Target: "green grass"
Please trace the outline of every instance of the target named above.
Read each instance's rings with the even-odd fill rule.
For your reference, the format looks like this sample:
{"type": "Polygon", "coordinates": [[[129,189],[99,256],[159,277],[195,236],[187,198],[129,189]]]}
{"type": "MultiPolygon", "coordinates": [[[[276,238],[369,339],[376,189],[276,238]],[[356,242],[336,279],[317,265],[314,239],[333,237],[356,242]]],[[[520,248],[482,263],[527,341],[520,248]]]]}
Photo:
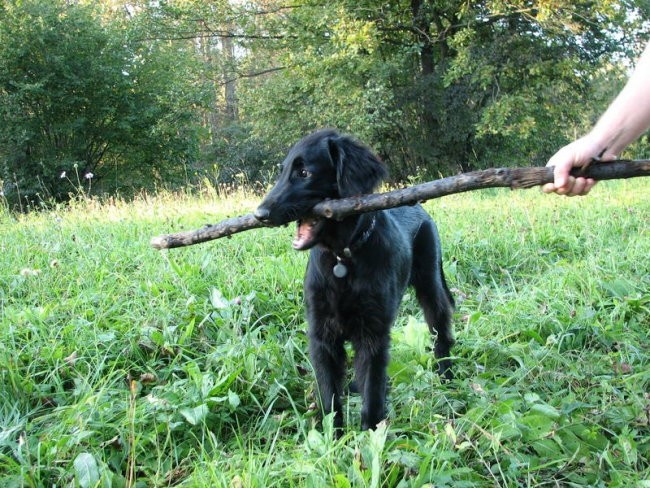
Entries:
{"type": "Polygon", "coordinates": [[[307,355],[300,283],[307,255],[290,250],[292,228],[262,229],[183,249],[159,252],[148,247],[151,236],[193,228],[254,209],[257,199],[238,193],[227,198],[163,195],[131,203],[82,201],[66,209],[17,217],[0,209],[0,487],[224,486],[229,487],[389,487],[650,486],[650,183],[640,180],[600,184],[588,198],[566,199],[528,191],[486,191],[447,197],[425,205],[438,222],[443,241],[447,277],[457,299],[455,363],[456,380],[443,386],[435,373],[429,338],[413,295],[406,295],[393,335],[389,423],[372,432],[358,432],[359,397],[347,397],[348,428],[343,438],[334,441],[329,417],[321,430],[313,407],[315,387],[307,355]]]}

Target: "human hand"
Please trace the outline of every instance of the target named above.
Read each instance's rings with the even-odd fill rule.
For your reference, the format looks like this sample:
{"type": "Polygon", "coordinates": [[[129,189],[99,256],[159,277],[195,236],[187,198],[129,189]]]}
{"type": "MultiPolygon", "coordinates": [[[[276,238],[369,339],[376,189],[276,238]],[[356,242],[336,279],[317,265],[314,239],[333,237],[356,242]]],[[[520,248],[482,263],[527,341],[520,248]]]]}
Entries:
{"type": "Polygon", "coordinates": [[[589,136],[585,136],[563,147],[548,161],[547,166],[554,166],[554,182],[543,185],[542,190],[546,193],[554,192],[561,195],[571,196],[586,195],[593,187],[597,182],[591,178],[577,177],[571,176],[570,172],[572,168],[585,166],[595,159],[603,161],[607,161],[615,159],[616,155],[606,151],[600,155],[602,151],[600,147],[589,136]]]}

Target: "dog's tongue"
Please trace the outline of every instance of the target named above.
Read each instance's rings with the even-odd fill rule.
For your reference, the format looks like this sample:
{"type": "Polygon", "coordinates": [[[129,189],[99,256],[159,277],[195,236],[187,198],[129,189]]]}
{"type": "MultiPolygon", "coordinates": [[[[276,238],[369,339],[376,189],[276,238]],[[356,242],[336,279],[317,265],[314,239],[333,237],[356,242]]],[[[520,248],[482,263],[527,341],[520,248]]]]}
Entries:
{"type": "Polygon", "coordinates": [[[311,242],[313,235],[313,228],[316,222],[315,220],[307,219],[305,220],[298,221],[296,235],[292,243],[293,248],[297,250],[303,249],[305,247],[311,242]]]}

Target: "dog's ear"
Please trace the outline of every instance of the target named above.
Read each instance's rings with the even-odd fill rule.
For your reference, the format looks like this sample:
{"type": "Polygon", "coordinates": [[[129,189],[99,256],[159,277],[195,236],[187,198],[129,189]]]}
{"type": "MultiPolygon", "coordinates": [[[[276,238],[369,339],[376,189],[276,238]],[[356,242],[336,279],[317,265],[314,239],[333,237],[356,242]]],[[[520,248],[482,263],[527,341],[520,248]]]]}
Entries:
{"type": "Polygon", "coordinates": [[[348,136],[337,135],[328,138],[328,146],[331,158],[336,168],[338,189],[340,197],[346,197],[363,194],[371,193],[387,175],[386,167],[370,149],[348,136]]]}

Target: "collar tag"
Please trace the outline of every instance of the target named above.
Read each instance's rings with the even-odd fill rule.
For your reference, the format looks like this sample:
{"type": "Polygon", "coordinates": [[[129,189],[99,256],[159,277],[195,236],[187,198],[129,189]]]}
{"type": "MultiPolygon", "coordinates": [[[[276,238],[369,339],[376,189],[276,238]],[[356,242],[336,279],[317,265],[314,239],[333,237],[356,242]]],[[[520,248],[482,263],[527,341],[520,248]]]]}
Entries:
{"type": "Polygon", "coordinates": [[[340,258],[337,255],[337,263],[333,268],[333,273],[335,277],[339,278],[343,278],[348,274],[348,270],[346,265],[342,263],[340,258]]]}

